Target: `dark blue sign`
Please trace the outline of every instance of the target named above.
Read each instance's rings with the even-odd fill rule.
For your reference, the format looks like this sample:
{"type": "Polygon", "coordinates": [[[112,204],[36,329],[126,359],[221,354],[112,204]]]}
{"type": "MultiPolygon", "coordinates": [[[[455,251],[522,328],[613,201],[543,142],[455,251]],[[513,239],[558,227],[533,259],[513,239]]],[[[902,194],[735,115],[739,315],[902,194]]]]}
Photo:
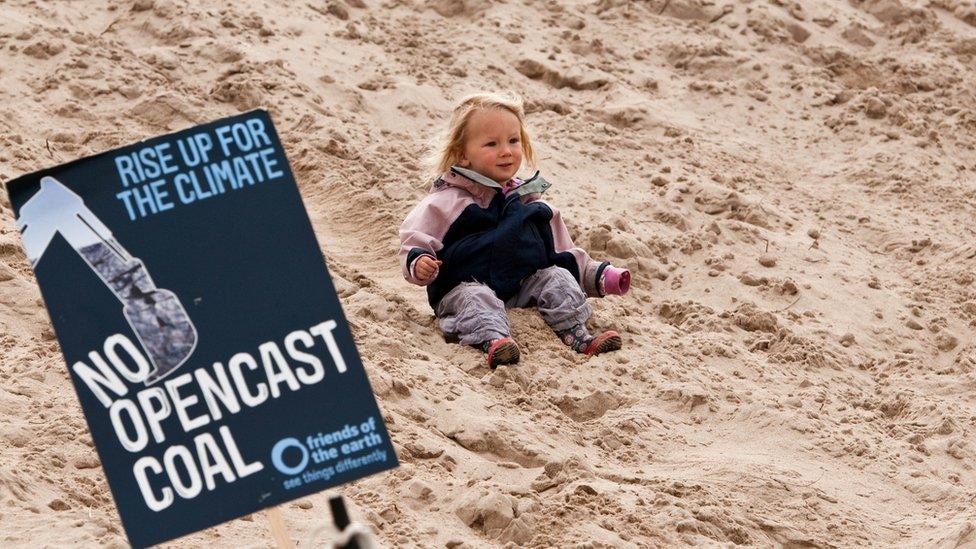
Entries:
{"type": "Polygon", "coordinates": [[[397,466],[397,460],[280,142],[266,111],[254,111],[21,177],[7,184],[19,227],[129,540],[135,546],[151,545],[397,466]]]}

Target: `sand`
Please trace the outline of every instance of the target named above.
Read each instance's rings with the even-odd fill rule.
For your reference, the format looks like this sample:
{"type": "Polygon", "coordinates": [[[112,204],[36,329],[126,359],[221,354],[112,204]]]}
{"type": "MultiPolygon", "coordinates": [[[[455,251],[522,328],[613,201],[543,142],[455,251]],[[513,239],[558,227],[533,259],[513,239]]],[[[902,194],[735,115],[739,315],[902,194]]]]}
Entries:
{"type": "MultiPolygon", "coordinates": [[[[374,527],[384,547],[554,547],[775,546],[976,547],[976,150],[976,6],[964,0],[593,1],[377,0],[205,3],[165,0],[0,3],[0,180],[256,107],[267,107],[276,123],[403,466],[344,487],[354,516],[374,527]],[[454,97],[476,89],[516,89],[528,99],[529,123],[554,204],[562,210],[579,245],[635,274],[630,295],[593,301],[595,327],[621,330],[626,350],[587,360],[564,349],[533,310],[512,312],[514,334],[524,349],[522,364],[489,372],[476,351],[442,341],[422,290],[402,280],[396,260],[398,223],[427,191],[421,160],[426,142],[444,126],[454,97]]],[[[125,545],[124,535],[5,197],[0,204],[0,543],[4,546],[125,545]]],[[[265,516],[258,513],[165,545],[173,547],[269,547],[272,542],[265,516]]],[[[284,505],[283,516],[296,542],[327,521],[326,493],[284,505]]]]}

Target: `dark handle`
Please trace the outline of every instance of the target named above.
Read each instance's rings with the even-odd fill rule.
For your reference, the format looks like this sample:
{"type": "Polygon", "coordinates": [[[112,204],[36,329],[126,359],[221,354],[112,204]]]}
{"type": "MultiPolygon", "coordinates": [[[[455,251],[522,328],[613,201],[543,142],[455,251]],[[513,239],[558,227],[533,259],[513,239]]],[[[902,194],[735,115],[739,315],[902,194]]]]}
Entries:
{"type": "MultiPolygon", "coordinates": [[[[340,532],[344,530],[351,522],[342,496],[332,496],[329,501],[330,508],[333,516],[334,523],[340,532]]],[[[340,549],[360,549],[358,542],[353,536],[346,544],[342,545],[340,549]]]]}

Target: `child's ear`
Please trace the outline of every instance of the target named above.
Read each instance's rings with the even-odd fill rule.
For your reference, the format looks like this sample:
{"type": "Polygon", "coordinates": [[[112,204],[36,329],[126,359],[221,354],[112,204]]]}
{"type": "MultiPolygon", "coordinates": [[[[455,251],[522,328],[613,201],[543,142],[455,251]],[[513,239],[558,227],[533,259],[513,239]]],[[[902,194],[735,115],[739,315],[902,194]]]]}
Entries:
{"type": "Polygon", "coordinates": [[[459,160],[458,165],[465,168],[469,166],[470,162],[463,153],[462,153],[459,160]]]}

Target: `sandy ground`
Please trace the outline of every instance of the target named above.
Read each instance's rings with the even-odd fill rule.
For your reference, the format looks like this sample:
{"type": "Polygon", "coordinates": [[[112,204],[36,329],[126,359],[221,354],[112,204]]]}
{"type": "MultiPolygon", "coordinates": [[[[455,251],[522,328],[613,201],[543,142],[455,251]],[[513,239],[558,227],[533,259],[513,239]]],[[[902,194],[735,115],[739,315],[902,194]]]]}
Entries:
{"type": "MultiPolygon", "coordinates": [[[[376,528],[385,547],[653,547],[674,545],[976,547],[976,181],[976,6],[970,1],[829,0],[601,1],[374,0],[206,3],[165,0],[50,3],[0,0],[0,180],[251,108],[266,107],[274,117],[403,465],[399,470],[344,486],[356,516],[376,528]],[[595,301],[594,325],[623,332],[625,351],[586,360],[564,349],[532,310],[512,313],[514,332],[524,351],[522,364],[490,372],[474,350],[442,342],[422,290],[403,281],[396,262],[397,226],[427,187],[419,159],[459,93],[480,89],[516,89],[528,98],[530,125],[554,203],[564,211],[578,244],[635,272],[632,294],[595,301]]],[[[0,216],[0,542],[8,546],[125,545],[122,529],[4,196],[0,216]]],[[[256,514],[176,541],[168,546],[262,547],[272,544],[265,516],[256,514]]],[[[283,515],[297,542],[327,520],[326,494],[285,505],[283,515]]]]}

